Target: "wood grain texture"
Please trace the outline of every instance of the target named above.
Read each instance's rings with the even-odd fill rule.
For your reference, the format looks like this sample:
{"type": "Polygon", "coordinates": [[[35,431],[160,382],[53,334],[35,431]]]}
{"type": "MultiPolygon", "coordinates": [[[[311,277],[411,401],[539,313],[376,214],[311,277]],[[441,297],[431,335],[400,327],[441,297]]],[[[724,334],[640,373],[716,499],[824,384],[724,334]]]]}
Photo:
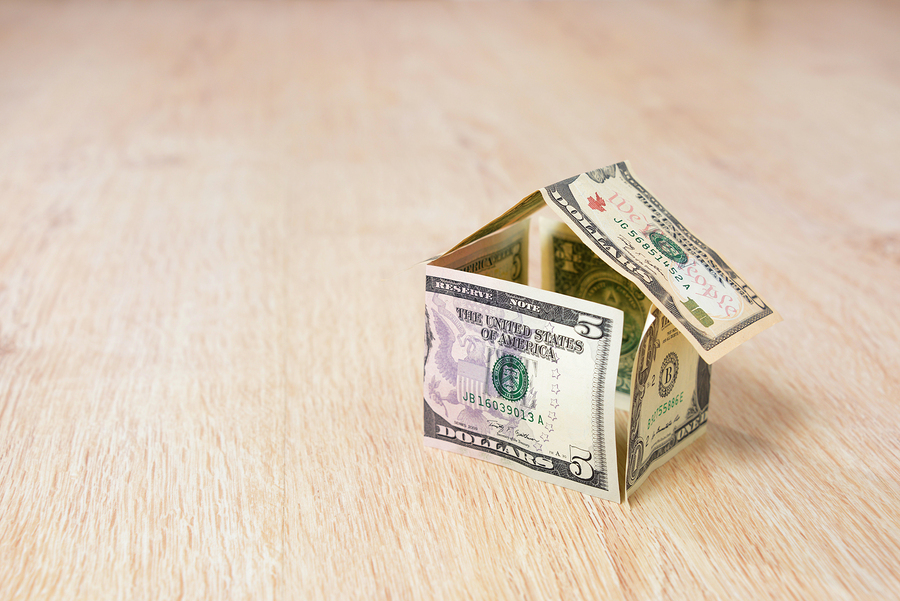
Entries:
{"type": "Polygon", "coordinates": [[[885,598],[900,590],[899,296],[900,292],[900,7],[889,2],[486,3],[146,2],[5,2],[0,5],[0,548],[0,599],[680,598],[885,598]],[[422,447],[422,270],[415,263],[444,250],[542,185],[625,158],[677,216],[731,262],[786,319],[714,365],[708,435],[655,473],[628,505],[610,504],[453,454],[422,447]]]}

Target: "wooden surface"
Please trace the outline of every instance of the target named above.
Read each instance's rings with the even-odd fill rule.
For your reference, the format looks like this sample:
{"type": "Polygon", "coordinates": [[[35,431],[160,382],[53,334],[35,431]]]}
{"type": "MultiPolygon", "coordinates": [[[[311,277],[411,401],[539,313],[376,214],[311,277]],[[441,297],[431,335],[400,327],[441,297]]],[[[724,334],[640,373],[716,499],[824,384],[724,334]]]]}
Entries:
{"type": "Polygon", "coordinates": [[[900,375],[900,167],[900,6],[888,2],[456,3],[272,2],[1,3],[0,27],[0,599],[399,599],[888,598],[900,590],[900,375]],[[731,262],[786,319],[714,365],[708,435],[653,475],[628,505],[606,503],[488,464],[422,447],[422,277],[417,262],[444,250],[541,185],[625,158],[678,217],[731,262]]]}

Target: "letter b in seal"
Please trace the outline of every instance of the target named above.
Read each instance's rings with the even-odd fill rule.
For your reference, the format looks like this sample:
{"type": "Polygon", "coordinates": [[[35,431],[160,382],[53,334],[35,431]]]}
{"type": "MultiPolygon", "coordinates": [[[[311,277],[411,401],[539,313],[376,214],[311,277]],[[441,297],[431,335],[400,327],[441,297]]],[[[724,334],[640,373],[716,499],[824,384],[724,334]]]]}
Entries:
{"type": "Polygon", "coordinates": [[[658,391],[660,398],[665,399],[672,391],[677,380],[679,363],[677,353],[671,352],[666,356],[660,369],[658,391]]]}

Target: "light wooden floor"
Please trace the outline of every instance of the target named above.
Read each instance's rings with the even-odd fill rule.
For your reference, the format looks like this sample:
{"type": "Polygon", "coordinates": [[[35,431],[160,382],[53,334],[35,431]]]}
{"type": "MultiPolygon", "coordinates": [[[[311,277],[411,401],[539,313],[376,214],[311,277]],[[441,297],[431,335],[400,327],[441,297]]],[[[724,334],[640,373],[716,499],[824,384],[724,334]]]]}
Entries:
{"type": "Polygon", "coordinates": [[[0,5],[0,599],[342,599],[888,598],[900,589],[900,166],[900,5],[888,2],[682,2],[684,3],[5,2],[0,5]],[[422,445],[423,259],[444,250],[543,184],[626,158],[679,218],[732,263],[786,319],[714,365],[709,434],[652,476],[629,505],[606,503],[422,445]]]}

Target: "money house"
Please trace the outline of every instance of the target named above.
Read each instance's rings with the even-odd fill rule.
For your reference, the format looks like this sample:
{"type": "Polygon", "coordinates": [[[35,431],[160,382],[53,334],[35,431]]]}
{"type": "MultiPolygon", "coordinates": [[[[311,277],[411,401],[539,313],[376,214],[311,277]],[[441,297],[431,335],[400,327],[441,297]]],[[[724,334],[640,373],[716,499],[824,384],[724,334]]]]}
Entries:
{"type": "Polygon", "coordinates": [[[530,477],[619,503],[635,491],[652,472],[704,433],[708,418],[711,364],[781,318],[721,257],[684,227],[636,177],[627,161],[559,181],[534,193],[425,266],[424,444],[508,467],[530,477]]]}

